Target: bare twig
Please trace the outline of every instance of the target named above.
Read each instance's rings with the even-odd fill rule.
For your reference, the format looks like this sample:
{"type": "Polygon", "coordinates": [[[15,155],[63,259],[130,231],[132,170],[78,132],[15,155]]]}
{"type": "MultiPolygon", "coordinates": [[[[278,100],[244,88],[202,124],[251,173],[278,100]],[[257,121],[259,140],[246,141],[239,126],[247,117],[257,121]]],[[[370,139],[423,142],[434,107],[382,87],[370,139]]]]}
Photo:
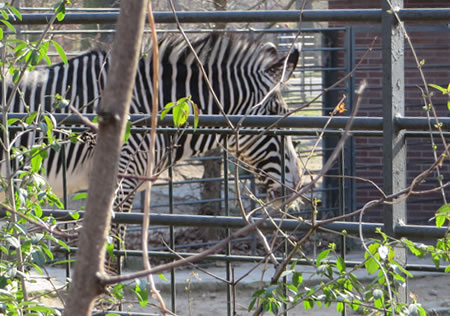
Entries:
{"type": "Polygon", "coordinates": [[[185,265],[190,262],[196,262],[200,261],[209,255],[213,254],[222,249],[232,240],[241,236],[245,236],[264,223],[267,218],[268,217],[264,217],[255,221],[255,222],[240,229],[210,248],[205,250],[202,252],[187,258],[183,258],[183,260],[178,260],[165,264],[146,270],[139,271],[137,272],[119,276],[113,276],[103,275],[99,276],[99,282],[104,286],[147,276],[147,275],[152,274],[160,273],[166,271],[185,265]]]}
{"type": "MultiPolygon", "coordinates": [[[[360,60],[350,72],[330,86],[322,90],[318,95],[308,102],[297,108],[290,111],[284,115],[279,119],[267,127],[259,134],[254,138],[257,139],[266,134],[269,130],[274,128],[281,122],[292,115],[298,112],[302,109],[307,107],[315,102],[325,94],[339,85],[352,76],[365,60],[368,55],[373,49],[374,44],[378,37],[375,37],[372,41],[369,47],[361,58],[360,60]]],[[[251,142],[240,150],[244,152],[254,144],[254,142],[251,142]]]]}
{"type": "Polygon", "coordinates": [[[88,126],[93,132],[97,133],[98,131],[98,124],[92,122],[81,114],[74,106],[70,104],[69,107],[71,111],[72,111],[80,118],[84,125],[88,126]]]}
{"type": "MultiPolygon", "coordinates": [[[[158,103],[159,81],[159,64],[158,43],[156,31],[156,27],[153,15],[151,1],[148,1],[148,18],[149,24],[152,30],[151,34],[153,43],[152,55],[153,75],[152,84],[153,82],[152,117],[151,123],[150,146],[148,155],[147,170],[147,178],[153,178],[153,167],[155,148],[157,121],[158,103]]],[[[144,207],[144,214],[142,224],[142,241],[143,265],[145,270],[150,270],[151,266],[148,254],[148,237],[149,225],[150,203],[150,199],[152,183],[154,181],[146,181],[146,187],[144,207]]],[[[168,310],[162,297],[157,289],[152,275],[148,273],[147,278],[153,296],[158,301],[161,312],[164,316],[167,315],[168,310]]]]}
{"type": "Polygon", "coordinates": [[[47,225],[40,223],[30,218],[24,214],[20,212],[19,212],[5,204],[0,202],[0,207],[24,219],[25,219],[31,224],[38,227],[42,230],[47,232],[53,235],[63,238],[74,239],[78,238],[78,234],[70,234],[62,232],[58,230],[54,230],[52,227],[48,227],[47,225]]]}

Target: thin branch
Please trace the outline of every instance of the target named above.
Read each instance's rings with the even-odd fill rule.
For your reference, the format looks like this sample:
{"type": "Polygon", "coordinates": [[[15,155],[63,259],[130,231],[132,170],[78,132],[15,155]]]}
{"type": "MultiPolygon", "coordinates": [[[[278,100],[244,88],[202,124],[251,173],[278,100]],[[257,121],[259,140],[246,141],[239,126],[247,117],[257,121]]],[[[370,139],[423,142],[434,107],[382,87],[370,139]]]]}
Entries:
{"type": "MultiPolygon", "coordinates": [[[[372,41],[369,47],[361,58],[360,60],[350,72],[330,86],[322,90],[318,95],[308,102],[297,108],[290,111],[284,115],[279,119],[270,125],[263,131],[255,137],[255,140],[264,135],[271,129],[275,128],[278,124],[287,118],[312,104],[322,97],[325,94],[339,85],[352,76],[365,60],[368,55],[373,49],[374,44],[378,37],[375,37],[372,41]]],[[[254,142],[250,142],[250,143],[240,150],[245,151],[254,144],[254,142]]]]}
{"type": "MultiPolygon", "coordinates": [[[[148,155],[147,170],[147,178],[153,178],[153,166],[155,150],[157,121],[158,103],[159,81],[159,58],[158,43],[156,31],[156,27],[153,15],[151,0],[148,3],[148,19],[151,30],[152,30],[151,35],[153,43],[152,55],[153,75],[153,88],[152,111],[150,142],[150,146],[148,155]]],[[[142,222],[142,259],[144,268],[150,271],[151,267],[148,252],[148,239],[149,227],[150,201],[151,189],[153,181],[146,181],[146,187],[144,207],[144,214],[142,222]]],[[[148,273],[147,278],[151,292],[158,302],[160,310],[163,316],[167,315],[168,310],[162,297],[157,289],[152,275],[148,273]]]]}
{"type": "Polygon", "coordinates": [[[81,114],[74,106],[70,104],[69,106],[70,110],[74,112],[81,120],[83,124],[89,127],[93,132],[97,133],[98,131],[98,124],[92,122],[81,114]]]}
{"type": "Polygon", "coordinates": [[[132,280],[136,278],[140,278],[145,277],[150,274],[155,274],[170,270],[184,265],[191,262],[197,262],[203,259],[209,255],[213,254],[224,248],[230,241],[241,236],[245,236],[247,235],[261,225],[263,225],[267,218],[266,216],[257,220],[257,221],[238,230],[229,236],[210,248],[203,251],[195,255],[168,263],[153,268],[132,273],[126,275],[116,276],[111,276],[103,274],[97,276],[100,283],[104,286],[121,282],[132,280]]]}
{"type": "Polygon", "coordinates": [[[53,235],[63,238],[74,239],[78,238],[78,233],[76,234],[70,234],[55,230],[51,227],[48,227],[47,225],[40,223],[17,211],[5,204],[0,202],[0,207],[5,209],[10,212],[26,220],[31,224],[38,227],[42,230],[47,232],[53,235]]]}

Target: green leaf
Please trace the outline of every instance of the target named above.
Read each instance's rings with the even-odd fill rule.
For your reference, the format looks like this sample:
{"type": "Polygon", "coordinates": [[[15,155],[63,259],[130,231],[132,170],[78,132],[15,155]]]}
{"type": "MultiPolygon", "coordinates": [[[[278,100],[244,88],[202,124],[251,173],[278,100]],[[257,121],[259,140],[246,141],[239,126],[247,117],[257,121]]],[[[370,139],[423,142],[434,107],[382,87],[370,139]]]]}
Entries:
{"type": "Polygon", "coordinates": [[[14,33],[18,33],[17,32],[15,28],[10,22],[6,21],[7,20],[0,19],[0,23],[1,22],[9,29],[14,33]]]}
{"type": "MultiPolygon", "coordinates": [[[[45,313],[49,315],[55,315],[57,314],[54,308],[38,305],[34,305],[36,306],[30,306],[23,309],[26,311],[33,311],[41,313],[45,313]]],[[[29,305],[28,301],[27,304],[28,305],[29,305]]],[[[29,315],[28,313],[27,315],[29,315]]]]}
{"type": "Polygon", "coordinates": [[[442,92],[442,94],[447,94],[448,92],[448,90],[440,86],[433,84],[428,84],[429,86],[442,92]]]}
{"type": "Polygon", "coordinates": [[[447,265],[444,271],[446,273],[450,273],[450,265],[447,265]]]}
{"type": "Polygon", "coordinates": [[[189,112],[189,106],[185,103],[181,103],[181,104],[174,106],[172,110],[173,114],[173,120],[175,127],[179,127],[185,124],[188,118],[189,112]]]}
{"type": "Polygon", "coordinates": [[[375,273],[379,268],[378,264],[376,262],[373,258],[369,258],[365,263],[365,266],[368,273],[371,274],[375,273]]]}
{"type": "Polygon", "coordinates": [[[9,119],[8,120],[8,125],[12,125],[21,120],[17,118],[11,118],[9,119]]]}
{"type": "Polygon", "coordinates": [[[36,156],[32,157],[31,162],[32,171],[37,173],[38,172],[40,171],[42,165],[43,159],[40,155],[34,155],[36,156]]]}
{"type": "Polygon", "coordinates": [[[123,142],[126,143],[128,140],[131,134],[131,123],[129,120],[126,125],[126,130],[125,130],[123,142]]]}
{"type": "Polygon", "coordinates": [[[345,273],[346,265],[344,259],[340,256],[337,257],[336,265],[340,273],[345,273]]]}
{"type": "Polygon", "coordinates": [[[49,263],[52,265],[57,265],[61,264],[74,263],[75,261],[75,259],[69,259],[67,260],[61,260],[54,262],[56,261],[49,263]]]}
{"type": "Polygon", "coordinates": [[[13,6],[9,6],[8,9],[13,12],[14,15],[21,21],[22,21],[22,16],[19,10],[18,10],[14,7],[13,6]]]}
{"type": "Polygon", "coordinates": [[[110,258],[114,258],[115,257],[114,252],[114,244],[112,241],[111,243],[107,243],[106,250],[107,253],[110,258]]]}
{"type": "Polygon", "coordinates": [[[446,213],[450,214],[450,204],[446,204],[442,206],[435,212],[438,214],[448,214],[446,213]]]}
{"type": "Polygon", "coordinates": [[[297,287],[297,288],[302,284],[303,280],[303,276],[301,272],[294,272],[292,277],[292,281],[293,285],[297,287]]]}
{"type": "Polygon", "coordinates": [[[80,218],[80,213],[76,211],[75,212],[71,211],[70,213],[69,211],[69,215],[75,220],[81,219],[80,218]]]}
{"type": "Polygon", "coordinates": [[[41,216],[42,218],[43,213],[42,209],[36,202],[33,207],[35,215],[40,218],[41,216]]]}
{"type": "Polygon", "coordinates": [[[337,312],[342,313],[344,310],[344,303],[342,302],[338,302],[336,306],[336,308],[337,312]]]}
{"type": "Polygon", "coordinates": [[[450,101],[447,101],[447,106],[450,111],[450,101]]]}
{"type": "Polygon", "coordinates": [[[307,310],[312,309],[314,305],[313,301],[311,300],[305,300],[304,303],[304,309],[307,310]]]}
{"type": "Polygon", "coordinates": [[[52,40],[51,41],[51,42],[55,48],[59,55],[61,59],[66,65],[68,64],[68,60],[64,50],[56,41],[52,40]]]}
{"type": "Polygon", "coordinates": [[[66,1],[64,0],[60,0],[55,6],[55,14],[58,21],[62,21],[64,19],[65,15],[65,7],[66,1]]]}
{"type": "Polygon", "coordinates": [[[438,227],[438,228],[444,225],[445,221],[450,214],[450,204],[446,204],[442,206],[436,211],[436,227],[438,227]]]}
{"type": "Polygon", "coordinates": [[[253,308],[257,300],[257,297],[253,297],[251,300],[251,301],[248,308],[248,312],[250,312],[253,308]]]}
{"type": "Polygon", "coordinates": [[[194,132],[197,129],[199,121],[199,110],[197,104],[195,104],[195,103],[191,101],[192,106],[194,113],[194,132]]]}
{"type": "Polygon", "coordinates": [[[0,289],[2,289],[6,287],[7,285],[7,278],[3,277],[5,276],[0,276],[0,289]]]}
{"type": "Polygon", "coordinates": [[[437,215],[436,218],[436,224],[435,224],[437,228],[439,228],[443,226],[445,222],[447,217],[442,215],[437,215]]]}
{"type": "Polygon", "coordinates": [[[38,113],[37,112],[34,112],[30,113],[28,117],[25,119],[25,123],[29,125],[33,124],[34,121],[38,113]]]}
{"type": "Polygon", "coordinates": [[[408,271],[398,262],[394,260],[389,261],[396,266],[400,271],[406,275],[411,278],[415,277],[408,271]]]}
{"type": "Polygon", "coordinates": [[[166,109],[170,109],[176,104],[174,102],[170,102],[166,104],[164,108],[166,109]]]}
{"type": "Polygon", "coordinates": [[[270,286],[265,289],[266,295],[271,295],[275,289],[276,290],[278,287],[278,285],[272,285],[270,286]]]}
{"type": "Polygon", "coordinates": [[[329,249],[325,249],[327,250],[322,251],[318,256],[316,260],[316,266],[318,267],[323,259],[327,258],[331,250],[329,249]]]}
{"type": "Polygon", "coordinates": [[[164,109],[161,113],[160,119],[163,120],[164,118],[167,114],[168,113],[170,112],[170,109],[164,109]]]}
{"type": "Polygon", "coordinates": [[[417,248],[413,242],[404,238],[402,238],[402,242],[407,246],[411,253],[418,257],[422,257],[424,254],[424,252],[417,248]]]}
{"type": "Polygon", "coordinates": [[[72,198],[72,201],[74,201],[82,199],[86,199],[88,197],[88,193],[86,192],[83,192],[75,194],[72,198]]]}
{"type": "Polygon", "coordinates": [[[42,252],[43,251],[39,249],[33,252],[32,253],[33,262],[39,266],[44,266],[46,259],[44,253],[42,252]]]}
{"type": "Polygon", "coordinates": [[[378,248],[380,247],[380,243],[376,242],[373,243],[368,246],[368,247],[370,254],[367,251],[365,254],[365,259],[366,259],[365,263],[365,267],[369,274],[372,274],[376,272],[379,268],[377,262],[369,255],[372,254],[372,256],[376,258],[380,256],[377,252],[378,248]]]}
{"type": "Polygon", "coordinates": [[[50,204],[53,204],[57,206],[58,208],[63,209],[64,207],[64,205],[63,204],[55,194],[51,192],[48,192],[47,195],[48,200],[50,204]]]}
{"type": "Polygon", "coordinates": [[[148,295],[147,280],[144,278],[140,279],[135,279],[136,285],[135,293],[141,306],[141,307],[145,307],[147,305],[148,301],[148,295]]]}
{"type": "Polygon", "coordinates": [[[48,128],[47,129],[47,136],[50,144],[51,143],[52,143],[54,138],[53,136],[53,132],[54,126],[53,122],[51,118],[47,116],[44,116],[44,119],[46,123],[48,128]]]}
{"type": "Polygon", "coordinates": [[[383,300],[381,299],[375,299],[374,302],[374,306],[379,309],[382,309],[383,307],[383,300]]]}
{"type": "Polygon", "coordinates": [[[159,274],[159,278],[164,281],[167,282],[168,282],[168,280],[163,274],[159,274]]]}

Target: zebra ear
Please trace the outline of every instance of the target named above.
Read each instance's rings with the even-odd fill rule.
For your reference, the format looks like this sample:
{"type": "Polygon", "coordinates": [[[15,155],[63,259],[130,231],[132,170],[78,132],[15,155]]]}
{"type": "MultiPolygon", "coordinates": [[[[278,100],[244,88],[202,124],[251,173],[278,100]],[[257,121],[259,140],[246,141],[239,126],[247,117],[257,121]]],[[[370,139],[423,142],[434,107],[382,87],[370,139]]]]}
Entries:
{"type": "Polygon", "coordinates": [[[274,82],[282,81],[283,82],[288,80],[292,74],[297,64],[299,57],[299,50],[294,49],[289,56],[285,56],[279,59],[273,64],[266,68],[265,72],[274,79],[274,82]],[[286,58],[287,58],[286,70],[282,79],[281,77],[283,73],[283,69],[286,58]]]}

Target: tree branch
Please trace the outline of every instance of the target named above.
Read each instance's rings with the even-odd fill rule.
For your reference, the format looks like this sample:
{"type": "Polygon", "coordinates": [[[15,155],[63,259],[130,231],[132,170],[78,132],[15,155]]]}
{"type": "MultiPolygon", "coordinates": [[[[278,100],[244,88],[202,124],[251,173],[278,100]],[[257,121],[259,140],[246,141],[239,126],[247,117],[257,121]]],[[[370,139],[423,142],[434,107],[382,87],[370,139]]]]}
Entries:
{"type": "Polygon", "coordinates": [[[104,262],[106,238],[109,230],[112,205],[117,184],[118,162],[120,155],[127,116],[132,95],[144,26],[147,0],[141,1],[122,1],[120,14],[117,26],[117,31],[112,50],[112,61],[109,73],[107,85],[99,109],[99,122],[97,140],[92,170],[89,181],[89,189],[84,224],[81,231],[73,282],[70,289],[64,315],[76,316],[81,315],[87,316],[91,314],[93,303],[96,297],[104,291],[104,287],[97,276],[104,274],[104,262]]]}

